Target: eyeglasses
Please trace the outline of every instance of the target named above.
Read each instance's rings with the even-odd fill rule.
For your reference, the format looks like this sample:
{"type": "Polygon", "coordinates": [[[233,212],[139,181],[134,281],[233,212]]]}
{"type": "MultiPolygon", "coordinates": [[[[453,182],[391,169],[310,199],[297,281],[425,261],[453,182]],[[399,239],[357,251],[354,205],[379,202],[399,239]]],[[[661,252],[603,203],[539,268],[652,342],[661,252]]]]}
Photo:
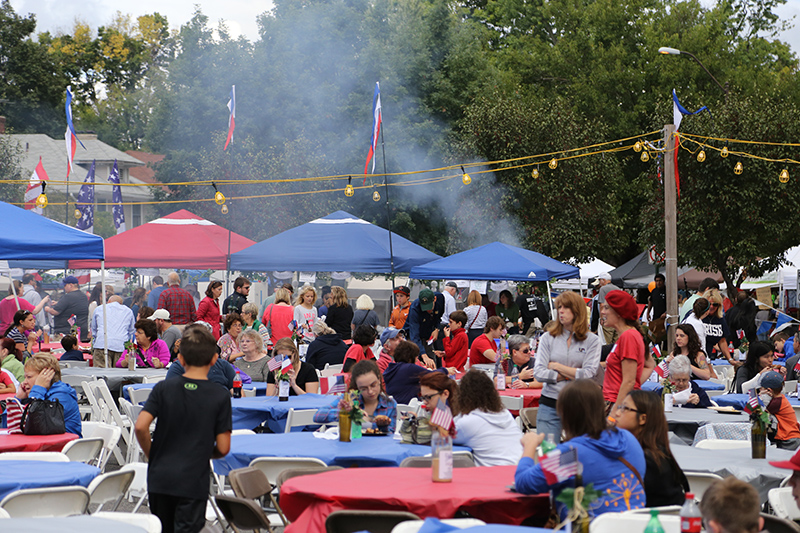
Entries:
{"type": "Polygon", "coordinates": [[[358,387],[359,392],[363,393],[368,392],[368,391],[373,389],[380,388],[380,381],[376,381],[367,386],[362,387],[358,387]]]}
{"type": "Polygon", "coordinates": [[[718,307],[721,305],[718,303],[713,303],[709,306],[712,307],[718,307]]]}
{"type": "Polygon", "coordinates": [[[531,352],[530,348],[525,348],[520,351],[525,354],[526,354],[531,352]]]}
{"type": "Polygon", "coordinates": [[[636,409],[629,407],[625,405],[621,405],[618,409],[621,411],[625,412],[626,411],[633,412],[639,414],[641,414],[641,412],[636,409]]]}
{"type": "Polygon", "coordinates": [[[434,397],[440,395],[443,391],[439,391],[435,393],[430,395],[420,395],[419,398],[427,403],[431,401],[434,397]]]}

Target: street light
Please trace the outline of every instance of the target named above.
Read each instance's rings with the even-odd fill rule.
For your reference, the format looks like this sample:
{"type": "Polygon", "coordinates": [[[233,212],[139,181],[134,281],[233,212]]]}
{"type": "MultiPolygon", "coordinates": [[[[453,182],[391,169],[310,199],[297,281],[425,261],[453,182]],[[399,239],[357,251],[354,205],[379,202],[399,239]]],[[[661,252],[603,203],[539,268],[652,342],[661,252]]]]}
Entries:
{"type": "Polygon", "coordinates": [[[721,84],[719,82],[695,55],[689,52],[669,47],[660,47],[658,51],[660,54],[667,55],[686,55],[690,57],[696,61],[705,71],[718,86],[724,91],[726,95],[729,93],[729,90],[721,84]]]}

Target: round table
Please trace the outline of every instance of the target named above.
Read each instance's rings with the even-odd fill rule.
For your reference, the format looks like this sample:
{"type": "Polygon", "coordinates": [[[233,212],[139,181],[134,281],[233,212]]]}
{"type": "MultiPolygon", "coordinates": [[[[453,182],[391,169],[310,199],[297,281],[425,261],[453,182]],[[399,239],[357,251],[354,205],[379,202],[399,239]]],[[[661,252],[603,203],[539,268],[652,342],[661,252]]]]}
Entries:
{"type": "MultiPolygon", "coordinates": [[[[231,470],[248,466],[253,459],[260,457],[313,457],[321,460],[329,466],[356,467],[381,467],[398,466],[406,457],[427,455],[431,453],[431,445],[404,444],[390,436],[364,437],[347,442],[315,437],[316,433],[308,432],[274,434],[236,435],[231,438],[231,450],[225,457],[213,461],[215,473],[226,476],[231,470]]],[[[453,451],[471,451],[469,447],[454,446],[453,451]]]]}
{"type": "Polygon", "coordinates": [[[70,433],[47,435],[0,434],[0,453],[7,452],[25,452],[48,451],[61,451],[68,442],[78,439],[78,435],[70,433]]]}
{"type": "Polygon", "coordinates": [[[148,533],[142,527],[114,520],[88,515],[79,515],[81,516],[44,518],[19,518],[2,520],[4,531],[23,531],[27,533],[51,533],[55,532],[64,533],[107,533],[111,530],[115,533],[148,533]]]}
{"type": "Polygon", "coordinates": [[[749,416],[745,413],[722,413],[712,409],[700,408],[696,408],[674,407],[672,412],[665,413],[668,423],[669,430],[690,446],[693,442],[696,434],[699,428],[707,424],[722,423],[749,423],[749,416]]]}
{"type": "Polygon", "coordinates": [[[286,529],[287,533],[300,532],[325,533],[325,518],[333,511],[344,509],[389,510],[409,511],[420,517],[452,518],[460,509],[488,523],[501,523],[518,525],[531,515],[546,515],[550,508],[549,495],[524,495],[508,490],[514,481],[515,466],[455,468],[452,483],[432,483],[430,468],[353,468],[290,479],[281,486],[280,505],[291,523],[286,529]]]}
{"type": "Polygon", "coordinates": [[[22,489],[48,487],[71,486],[79,485],[85,487],[101,472],[99,468],[79,462],[56,462],[22,461],[12,460],[0,462],[0,500],[12,492],[22,489]]]}
{"type": "MultiPolygon", "coordinates": [[[[744,407],[749,397],[748,394],[726,394],[713,397],[713,399],[720,407],[730,406],[740,410],[744,409],[744,407]]],[[[792,406],[800,406],[800,399],[786,396],[792,406]]]]}
{"type": "Polygon", "coordinates": [[[285,428],[287,415],[290,408],[298,410],[305,409],[318,409],[330,405],[336,397],[332,395],[309,394],[290,396],[288,401],[280,402],[277,396],[265,397],[255,397],[232,399],[232,417],[233,429],[252,429],[265,422],[271,431],[282,434],[285,428]]]}
{"type": "Polygon", "coordinates": [[[119,391],[122,385],[129,382],[141,383],[145,377],[165,377],[168,369],[140,368],[131,371],[126,368],[76,367],[73,368],[66,368],[61,370],[62,375],[80,376],[87,378],[87,381],[95,378],[104,379],[107,383],[110,391],[119,391]]]}
{"type": "MultiPolygon", "coordinates": [[[[721,391],[725,389],[725,385],[707,380],[693,380],[703,391],[721,391]]],[[[642,390],[652,391],[661,394],[663,387],[660,383],[648,381],[641,385],[642,390]]]]}

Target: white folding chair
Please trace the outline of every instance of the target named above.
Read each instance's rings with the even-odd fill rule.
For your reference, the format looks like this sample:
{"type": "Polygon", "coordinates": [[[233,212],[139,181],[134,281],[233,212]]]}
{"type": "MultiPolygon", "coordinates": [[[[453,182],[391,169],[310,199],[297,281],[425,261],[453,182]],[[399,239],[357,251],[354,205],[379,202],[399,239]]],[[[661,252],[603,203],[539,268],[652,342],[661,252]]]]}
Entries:
{"type": "Polygon", "coordinates": [[[281,472],[288,469],[302,468],[311,466],[315,467],[317,466],[328,467],[325,463],[319,459],[311,457],[259,457],[251,461],[249,466],[257,468],[262,471],[274,486],[281,472]]]}
{"type": "Polygon", "coordinates": [[[141,462],[134,462],[123,465],[119,471],[124,472],[134,472],[134,477],[127,490],[126,497],[131,503],[134,497],[138,499],[131,513],[136,513],[143,503],[148,494],[147,489],[147,474],[148,464],[141,462]]]}
{"type": "Polygon", "coordinates": [[[161,533],[162,529],[161,523],[158,517],[150,514],[119,512],[111,512],[101,511],[93,514],[92,516],[124,523],[139,527],[147,533],[161,533]]]}
{"type": "Polygon", "coordinates": [[[324,369],[320,371],[320,377],[328,377],[333,376],[337,374],[342,373],[343,364],[331,365],[327,363],[324,369]]]}
{"type": "MultiPolygon", "coordinates": [[[[121,414],[108,388],[107,383],[103,380],[99,380],[88,385],[105,415],[103,422],[119,427],[121,430],[121,436],[127,448],[131,445],[131,440],[130,429],[133,423],[128,417],[121,414]]],[[[115,451],[115,455],[118,461],[122,464],[122,456],[115,451]]]]}
{"type": "Polygon", "coordinates": [[[156,383],[162,381],[166,378],[166,374],[162,375],[154,376],[145,376],[143,379],[142,383],[156,383]]]}
{"type": "Polygon", "coordinates": [[[55,462],[69,462],[70,460],[68,456],[61,452],[5,452],[0,454],[0,461],[5,460],[19,460],[32,461],[55,462]]]}
{"type": "MultiPolygon", "coordinates": [[[[458,519],[443,519],[439,521],[446,525],[460,529],[464,529],[472,527],[481,526],[486,524],[484,521],[473,518],[460,518],[458,519]]],[[[422,526],[424,522],[423,520],[407,520],[393,527],[390,533],[416,533],[422,526]]]]}
{"type": "Polygon", "coordinates": [[[792,495],[792,487],[785,487],[783,488],[777,488],[769,490],[768,495],[768,501],[776,516],[790,520],[800,520],[800,511],[797,506],[792,495]]]}
{"type": "Polygon", "coordinates": [[[742,440],[714,439],[705,439],[698,442],[695,446],[696,448],[705,449],[731,449],[750,448],[751,444],[750,441],[742,440]]]}
{"type": "Polygon", "coordinates": [[[84,437],[91,438],[95,437],[102,438],[104,442],[103,449],[98,460],[97,466],[103,471],[112,453],[116,456],[119,464],[124,464],[121,453],[118,447],[118,444],[122,431],[119,427],[101,422],[83,422],[82,427],[82,432],[84,437]]]}
{"type": "Polygon", "coordinates": [[[42,517],[64,517],[85,514],[90,500],[89,492],[83,487],[70,486],[68,487],[56,487],[18,490],[8,495],[0,502],[0,506],[13,518],[42,517]]]}
{"type": "Polygon", "coordinates": [[[250,429],[236,429],[232,430],[232,436],[241,435],[253,435],[257,434],[252,430],[250,429]]]}
{"type": "Polygon", "coordinates": [[[416,411],[410,405],[404,404],[400,404],[398,403],[396,407],[398,416],[403,415],[408,413],[412,413],[412,414],[416,411]]]}
{"type": "Polygon", "coordinates": [[[789,380],[784,382],[783,391],[784,394],[793,393],[797,392],[798,386],[798,380],[789,380]]]}
{"type": "Polygon", "coordinates": [[[98,505],[95,513],[101,509],[103,505],[109,502],[113,502],[110,510],[115,511],[127,492],[135,476],[135,471],[128,471],[118,470],[118,471],[102,474],[96,477],[89,485],[88,490],[90,494],[90,504],[94,504],[98,505]]]}
{"type": "Polygon", "coordinates": [[[242,397],[255,397],[257,392],[255,388],[242,388],[242,397]]]}
{"type": "Polygon", "coordinates": [[[142,388],[136,389],[131,386],[128,390],[130,401],[133,405],[143,405],[151,393],[153,388],[142,388]]]}
{"type": "Polygon", "coordinates": [[[290,433],[292,427],[298,427],[310,425],[315,425],[314,420],[314,416],[318,409],[296,410],[290,407],[287,417],[285,429],[285,433],[290,433]]]}
{"type": "Polygon", "coordinates": [[[142,405],[131,403],[120,396],[119,401],[122,412],[133,422],[127,430],[129,434],[129,441],[130,443],[127,450],[126,459],[126,463],[139,461],[140,459],[141,448],[135,434],[135,423],[142,409],[142,405]]]}
{"type": "Polygon", "coordinates": [[[104,410],[103,406],[100,403],[95,392],[94,385],[98,380],[89,381],[83,380],[81,383],[82,392],[88,401],[90,407],[91,415],[90,420],[98,422],[106,422],[107,418],[107,414],[104,410]]]}
{"type": "MultiPolygon", "coordinates": [[[[649,514],[629,513],[618,513],[608,512],[600,515],[591,522],[589,528],[590,533],[616,533],[632,531],[643,531],[650,519],[649,514]]],[[[663,515],[659,514],[659,519],[664,529],[665,533],[679,533],[680,529],[680,517],[672,515],[663,515]]]]}
{"type": "Polygon", "coordinates": [[[523,396],[515,397],[501,395],[500,398],[502,402],[504,407],[509,410],[513,410],[520,411],[524,406],[524,400],[523,396]]]}
{"type": "Polygon", "coordinates": [[[0,508],[0,519],[6,519],[10,518],[10,516],[4,509],[0,508]]]}
{"type": "Polygon", "coordinates": [[[102,438],[96,437],[94,438],[82,438],[71,441],[64,446],[61,453],[65,454],[71,461],[82,462],[88,464],[96,464],[104,446],[104,442],[102,438]]]}
{"type": "Polygon", "coordinates": [[[716,474],[705,472],[700,472],[684,471],[685,474],[690,486],[691,491],[695,496],[695,500],[699,502],[702,500],[702,496],[711,483],[717,480],[722,480],[723,478],[716,474]]]}

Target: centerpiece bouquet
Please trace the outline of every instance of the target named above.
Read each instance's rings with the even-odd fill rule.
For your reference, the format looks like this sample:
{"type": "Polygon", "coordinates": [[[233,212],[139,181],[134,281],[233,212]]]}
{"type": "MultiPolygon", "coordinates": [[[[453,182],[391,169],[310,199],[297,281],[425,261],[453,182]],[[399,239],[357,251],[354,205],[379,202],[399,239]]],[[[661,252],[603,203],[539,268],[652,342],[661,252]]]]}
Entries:
{"type": "Polygon", "coordinates": [[[339,411],[339,440],[343,442],[349,442],[351,438],[351,429],[353,423],[358,429],[358,436],[360,436],[360,428],[365,416],[364,410],[359,406],[358,392],[349,388],[343,393],[338,405],[339,411]]]}

